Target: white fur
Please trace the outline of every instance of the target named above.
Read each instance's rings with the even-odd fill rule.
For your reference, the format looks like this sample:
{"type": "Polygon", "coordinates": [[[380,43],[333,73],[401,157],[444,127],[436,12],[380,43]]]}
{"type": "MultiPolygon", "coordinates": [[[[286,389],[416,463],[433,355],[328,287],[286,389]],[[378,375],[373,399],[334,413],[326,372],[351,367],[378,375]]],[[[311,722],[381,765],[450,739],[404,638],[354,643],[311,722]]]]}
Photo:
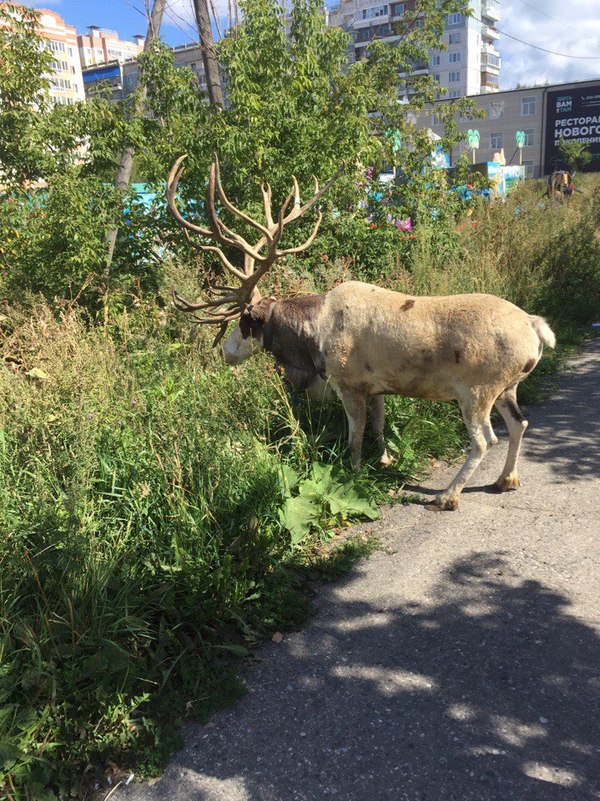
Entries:
{"type": "Polygon", "coordinates": [[[222,353],[227,364],[232,365],[236,365],[240,364],[262,349],[262,337],[253,338],[249,336],[244,339],[239,326],[227,337],[222,346],[222,353]]]}

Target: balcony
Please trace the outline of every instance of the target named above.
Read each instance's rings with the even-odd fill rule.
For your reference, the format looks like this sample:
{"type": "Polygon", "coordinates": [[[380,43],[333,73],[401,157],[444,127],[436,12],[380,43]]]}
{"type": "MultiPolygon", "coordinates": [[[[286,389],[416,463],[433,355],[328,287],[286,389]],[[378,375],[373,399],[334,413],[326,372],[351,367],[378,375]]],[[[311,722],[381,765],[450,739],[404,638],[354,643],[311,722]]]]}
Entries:
{"type": "Polygon", "coordinates": [[[498,75],[500,69],[501,63],[499,55],[495,55],[491,53],[482,52],[481,57],[481,67],[482,71],[489,72],[494,75],[498,75]]]}
{"type": "Polygon", "coordinates": [[[497,21],[501,19],[499,4],[498,0],[484,0],[482,4],[482,15],[492,20],[497,21]]]}
{"type": "Polygon", "coordinates": [[[486,70],[482,70],[481,75],[481,83],[482,87],[488,90],[497,91],[499,88],[499,79],[498,75],[493,73],[486,70]]]}
{"type": "Polygon", "coordinates": [[[490,25],[484,23],[482,26],[481,33],[485,41],[485,38],[495,40],[499,39],[500,34],[495,28],[490,25]]]}
{"type": "Polygon", "coordinates": [[[425,75],[429,73],[429,66],[428,62],[414,62],[410,67],[410,71],[399,71],[399,78],[405,78],[409,76],[425,75]]]}
{"type": "Polygon", "coordinates": [[[394,32],[393,32],[388,22],[374,26],[370,26],[365,28],[358,28],[354,34],[354,43],[362,43],[372,41],[372,40],[392,36],[394,32]]]}
{"type": "Polygon", "coordinates": [[[390,8],[388,4],[381,4],[381,5],[358,9],[355,14],[353,23],[354,27],[365,27],[365,26],[381,24],[383,22],[388,22],[390,18],[389,14],[390,8]]]}
{"type": "Polygon", "coordinates": [[[483,43],[481,49],[482,54],[490,55],[495,57],[500,58],[500,52],[493,44],[489,44],[483,43]]]}
{"type": "Polygon", "coordinates": [[[376,25],[388,22],[390,18],[388,14],[381,14],[376,17],[366,18],[359,18],[357,15],[354,19],[352,23],[355,29],[368,27],[372,25],[376,25]]]}

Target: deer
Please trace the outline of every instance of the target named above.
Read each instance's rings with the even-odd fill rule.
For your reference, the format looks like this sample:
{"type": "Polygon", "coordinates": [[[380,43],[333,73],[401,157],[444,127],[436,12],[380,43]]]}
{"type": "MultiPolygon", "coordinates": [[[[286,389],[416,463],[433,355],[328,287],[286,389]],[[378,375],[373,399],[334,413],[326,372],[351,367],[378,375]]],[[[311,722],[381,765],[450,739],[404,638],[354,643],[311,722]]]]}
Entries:
{"type": "Polygon", "coordinates": [[[308,390],[324,383],[336,390],[347,416],[349,452],[355,469],[360,467],[368,401],[372,406],[372,424],[383,468],[393,463],[384,438],[385,394],[458,402],[471,441],[466,459],[450,483],[428,508],[438,511],[458,509],[460,494],[487,452],[498,442],[489,417],[494,406],[505,422],[509,437],[507,459],[494,487],[499,491],[516,490],[521,484],[517,463],[527,423],[517,402],[517,385],[535,369],[545,346],[555,347],[555,336],[546,321],[495,295],[465,294],[446,296],[412,296],[358,281],[346,281],[323,293],[281,299],[261,296],[257,286],[264,274],[288,255],[303,252],[314,242],[323,216],[316,204],[344,170],[344,163],[321,190],[315,177],[313,195],[302,205],[297,179],[292,175],[292,188],[277,214],[273,215],[271,186],[261,185],[265,223],[251,218],[228,199],[222,186],[219,161],[216,156],[210,168],[206,196],[208,227],[189,221],[178,209],[176,197],[186,155],[174,163],[167,181],[168,207],[192,245],[202,251],[215,254],[238,286],[209,283],[202,302],[188,302],[173,289],[173,305],[202,325],[220,326],[213,345],[222,341],[229,323],[237,320],[237,325],[220,347],[226,364],[237,366],[259,351],[270,352],[295,390],[308,390]],[[284,248],[281,243],[286,225],[300,219],[313,207],[317,217],[310,234],[300,246],[284,248]],[[217,210],[216,197],[223,209],[258,233],[253,243],[231,229],[217,210]],[[241,267],[233,263],[224,249],[244,257],[241,267]]]}

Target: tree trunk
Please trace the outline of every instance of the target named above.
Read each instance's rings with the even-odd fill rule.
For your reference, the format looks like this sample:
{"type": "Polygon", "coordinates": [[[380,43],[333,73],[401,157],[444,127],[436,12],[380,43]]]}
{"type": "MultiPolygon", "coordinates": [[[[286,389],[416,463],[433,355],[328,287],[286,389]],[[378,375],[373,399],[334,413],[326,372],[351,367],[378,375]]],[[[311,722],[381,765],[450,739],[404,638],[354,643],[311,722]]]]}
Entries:
{"type": "MultiPolygon", "coordinates": [[[[129,145],[123,151],[120,158],[115,179],[115,188],[123,194],[129,189],[135,151],[133,146],[129,145]]],[[[105,323],[107,322],[109,283],[109,277],[119,225],[116,221],[107,231],[105,239],[107,246],[107,254],[103,273],[104,285],[104,309],[105,323]]],[[[158,38],[165,8],[166,0],[154,0],[149,20],[144,46],[144,52],[148,50],[154,41],[158,38]]],[[[139,116],[143,111],[147,95],[147,90],[145,86],[140,86],[132,111],[134,117],[139,116]]]]}
{"type": "Polygon", "coordinates": [[[207,0],[193,0],[195,15],[207,84],[207,88],[210,104],[223,107],[224,102],[218,64],[215,54],[210,18],[207,0]]]}

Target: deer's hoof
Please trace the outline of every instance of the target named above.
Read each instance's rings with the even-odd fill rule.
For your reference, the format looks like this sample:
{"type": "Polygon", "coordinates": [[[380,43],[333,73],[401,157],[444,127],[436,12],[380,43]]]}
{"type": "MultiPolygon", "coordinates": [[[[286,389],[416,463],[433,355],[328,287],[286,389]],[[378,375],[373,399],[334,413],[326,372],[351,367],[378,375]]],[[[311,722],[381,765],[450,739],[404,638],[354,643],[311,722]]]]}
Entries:
{"type": "Polygon", "coordinates": [[[383,469],[391,466],[396,463],[397,459],[391,456],[386,450],[381,457],[379,461],[379,467],[383,469]]]}
{"type": "Polygon", "coordinates": [[[446,511],[456,511],[458,508],[458,498],[453,498],[445,499],[441,497],[437,497],[434,503],[426,505],[426,509],[437,512],[446,511]]]}
{"type": "Polygon", "coordinates": [[[498,479],[493,486],[500,492],[512,491],[518,489],[521,485],[520,478],[516,475],[510,475],[507,477],[498,479]]]}

